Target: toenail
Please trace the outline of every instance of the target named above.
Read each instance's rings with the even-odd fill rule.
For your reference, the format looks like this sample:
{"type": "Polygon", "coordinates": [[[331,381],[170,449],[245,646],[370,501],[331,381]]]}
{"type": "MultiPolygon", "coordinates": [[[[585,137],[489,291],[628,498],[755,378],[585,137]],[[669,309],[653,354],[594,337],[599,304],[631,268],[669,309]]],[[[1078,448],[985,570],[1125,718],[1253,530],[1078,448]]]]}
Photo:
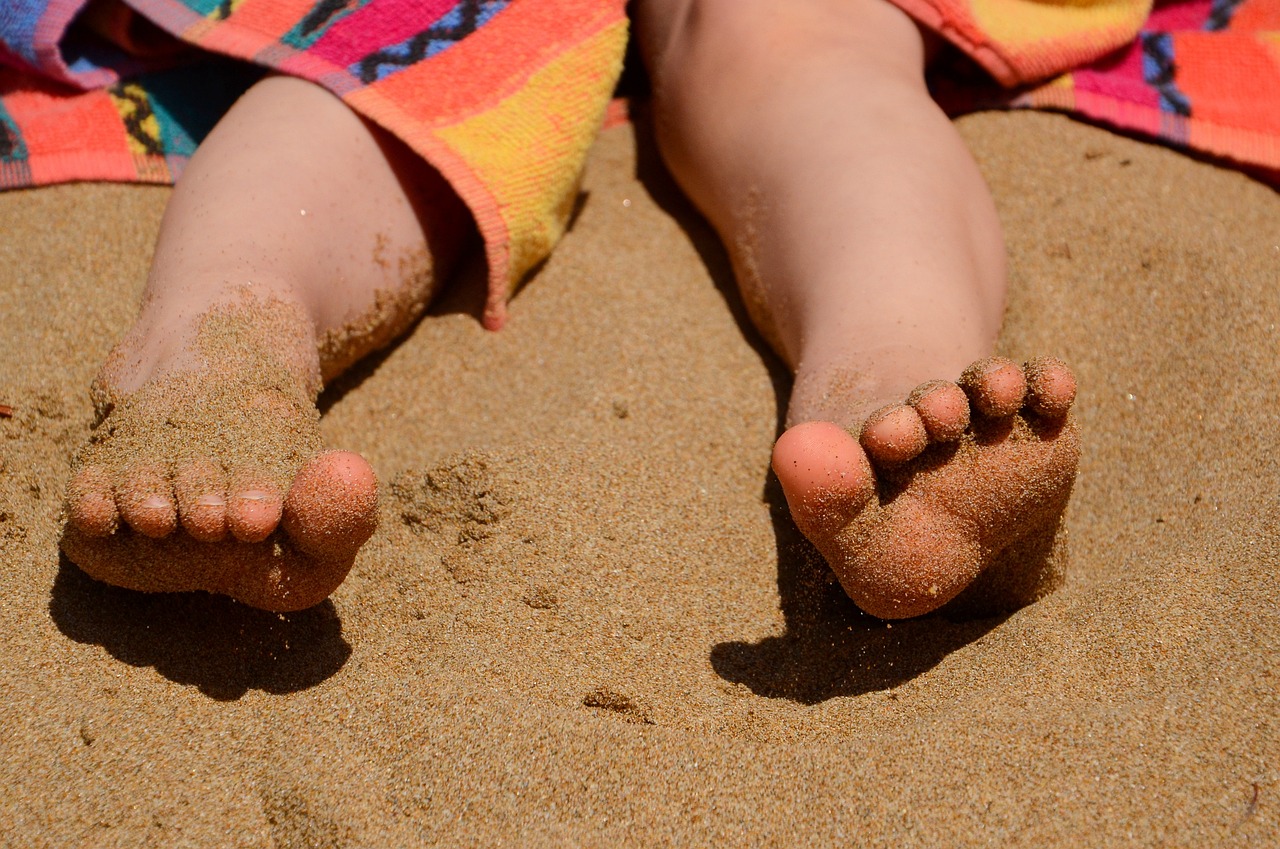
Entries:
{"type": "Polygon", "coordinates": [[[239,498],[250,501],[260,502],[268,500],[271,496],[267,493],[262,491],[247,491],[239,494],[239,498]]]}
{"type": "Polygon", "coordinates": [[[198,506],[225,506],[225,499],[220,496],[214,495],[201,495],[196,502],[198,506]]]}
{"type": "Polygon", "coordinates": [[[151,496],[144,500],[141,506],[147,509],[166,509],[171,506],[168,501],[162,497],[158,496],[151,496]]]}

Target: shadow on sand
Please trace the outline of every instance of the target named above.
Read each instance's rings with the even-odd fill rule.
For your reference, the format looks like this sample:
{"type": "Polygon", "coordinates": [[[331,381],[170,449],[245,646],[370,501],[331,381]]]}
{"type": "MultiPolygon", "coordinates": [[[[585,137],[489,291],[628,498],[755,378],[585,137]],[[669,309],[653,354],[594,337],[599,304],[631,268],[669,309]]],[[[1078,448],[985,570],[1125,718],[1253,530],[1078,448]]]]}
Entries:
{"type": "Polygon", "coordinates": [[[176,683],[194,686],[212,699],[226,701],[238,699],[251,689],[280,694],[300,691],[321,683],[340,670],[353,651],[342,635],[340,620],[330,600],[300,613],[277,614],[250,608],[228,598],[201,593],[149,594],[117,588],[91,579],[63,556],[51,593],[49,608],[53,621],[62,633],[76,642],[103,646],[114,658],[136,667],[152,667],[161,675],[176,683]]]}
{"type": "Polygon", "coordinates": [[[851,696],[894,688],[928,671],[954,651],[984,636],[1006,619],[1007,615],[978,619],[965,619],[943,612],[916,619],[886,622],[862,612],[848,597],[819,553],[794,527],[777,479],[770,474],[764,492],[771,511],[778,555],[778,591],[786,628],[782,635],[753,642],[731,641],[716,644],[710,658],[714,669],[723,679],[748,686],[756,695],[813,705],[834,697],[851,696]]]}

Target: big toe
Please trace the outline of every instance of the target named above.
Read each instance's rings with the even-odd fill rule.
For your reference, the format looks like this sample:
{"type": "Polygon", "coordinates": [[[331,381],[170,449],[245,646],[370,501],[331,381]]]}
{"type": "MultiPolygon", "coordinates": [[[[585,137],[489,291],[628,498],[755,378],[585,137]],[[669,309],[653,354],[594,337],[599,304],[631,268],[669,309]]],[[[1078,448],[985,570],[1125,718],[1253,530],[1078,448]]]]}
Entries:
{"type": "Polygon", "coordinates": [[[796,524],[807,535],[827,535],[844,526],[852,516],[864,507],[874,493],[874,476],[866,454],[857,441],[847,431],[832,423],[819,421],[800,424],[785,431],[774,446],[771,465],[779,480],[796,524]]]}
{"type": "Polygon", "coordinates": [[[353,452],[331,451],[317,455],[298,472],[285,499],[282,522],[285,532],[301,551],[320,559],[346,558],[352,556],[372,535],[377,523],[377,480],[373,469],[363,457],[353,452]]]}

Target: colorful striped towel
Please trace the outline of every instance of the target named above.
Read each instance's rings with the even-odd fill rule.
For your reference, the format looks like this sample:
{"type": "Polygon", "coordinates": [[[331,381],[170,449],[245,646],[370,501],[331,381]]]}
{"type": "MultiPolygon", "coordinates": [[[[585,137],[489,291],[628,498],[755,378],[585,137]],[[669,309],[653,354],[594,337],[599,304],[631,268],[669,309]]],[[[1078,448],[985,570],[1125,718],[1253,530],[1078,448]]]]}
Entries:
{"type": "Polygon", "coordinates": [[[507,298],[525,274],[548,254],[568,223],[587,150],[602,122],[621,67],[627,35],[624,0],[93,0],[4,0],[0,5],[0,189],[85,179],[172,182],[207,130],[265,68],[315,81],[340,97],[354,110],[398,136],[444,175],[473,213],[486,246],[490,286],[483,322],[495,330],[505,319],[507,298]]]}
{"type": "MultiPolygon", "coordinates": [[[[171,182],[216,119],[266,68],[303,77],[329,88],[360,113],[396,134],[443,173],[472,210],[484,238],[491,277],[484,324],[495,329],[504,322],[507,298],[529,269],[545,257],[567,224],[582,163],[619,72],[627,32],[622,0],[0,0],[0,189],[83,179],[171,182]]],[[[1059,109],[1237,162],[1280,186],[1280,0],[1167,0],[1150,7],[1150,0],[891,0],[954,43],[1001,85],[975,78],[954,63],[933,79],[939,99],[952,113],[990,106],[1059,109]]]]}
{"type": "Polygon", "coordinates": [[[1280,185],[1280,0],[1165,0],[1152,6],[1147,0],[891,0],[925,25],[939,32],[993,76],[1003,88],[960,80],[953,66],[934,78],[938,99],[952,112],[995,106],[1058,109],[1241,164],[1266,181],[1280,185]]]}

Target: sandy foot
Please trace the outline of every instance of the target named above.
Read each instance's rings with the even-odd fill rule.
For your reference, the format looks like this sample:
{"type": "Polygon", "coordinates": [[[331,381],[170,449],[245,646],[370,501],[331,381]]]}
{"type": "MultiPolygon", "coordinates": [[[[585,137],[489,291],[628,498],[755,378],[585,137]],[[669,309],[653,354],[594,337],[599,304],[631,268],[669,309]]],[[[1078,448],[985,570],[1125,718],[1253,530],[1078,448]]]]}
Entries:
{"type": "Polygon", "coordinates": [[[976,610],[1019,607],[1052,588],[1063,550],[1060,523],[1076,473],[1079,453],[1078,432],[1069,411],[1077,390],[1072,372],[1057,359],[1040,359],[1021,367],[998,357],[973,363],[958,382],[934,381],[920,386],[902,403],[882,408],[866,418],[859,438],[829,422],[807,422],[788,429],[776,443],[772,462],[797,525],[822,553],[853,600],[868,613],[887,619],[917,616],[941,607],[970,587],[976,610]]]}
{"type": "Polygon", "coordinates": [[[125,392],[113,390],[147,360],[132,356],[128,339],[109,361],[96,389],[99,418],[88,442],[77,454],[68,486],[62,547],[67,556],[92,577],[119,586],[148,592],[206,591],[228,595],[250,605],[274,611],[299,610],[321,602],[341,583],[376,524],[377,483],[370,465],[356,453],[322,450],[314,399],[319,386],[310,369],[291,360],[289,351],[315,351],[294,308],[275,302],[257,302],[213,311],[200,325],[196,365],[148,376],[139,388],[125,392]]]}

